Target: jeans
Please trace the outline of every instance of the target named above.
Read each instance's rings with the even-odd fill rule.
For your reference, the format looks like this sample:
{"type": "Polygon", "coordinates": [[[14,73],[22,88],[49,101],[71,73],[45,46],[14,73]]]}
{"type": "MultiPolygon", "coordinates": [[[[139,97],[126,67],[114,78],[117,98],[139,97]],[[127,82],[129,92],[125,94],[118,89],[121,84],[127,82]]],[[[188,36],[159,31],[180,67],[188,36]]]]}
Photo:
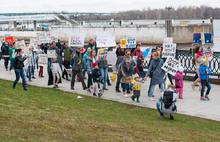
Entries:
{"type": "Polygon", "coordinates": [[[4,57],[4,65],[6,70],[8,70],[9,57],[4,57]]]}
{"type": "Polygon", "coordinates": [[[80,71],[72,70],[72,75],[71,84],[71,88],[74,89],[75,79],[75,78],[77,74],[81,83],[82,83],[83,89],[86,89],[87,88],[85,83],[83,79],[83,76],[82,71],[80,71]]]}
{"type": "Polygon", "coordinates": [[[93,85],[92,76],[93,78],[92,74],[88,73],[88,74],[87,87],[89,88],[93,85]]]}
{"type": "Polygon", "coordinates": [[[14,60],[10,60],[10,69],[9,70],[15,69],[14,68],[14,60]]]}
{"type": "Polygon", "coordinates": [[[26,71],[27,77],[29,80],[30,81],[31,81],[32,73],[32,67],[30,66],[28,66],[27,73],[26,71]]]}
{"type": "MultiPolygon", "coordinates": [[[[148,94],[149,97],[154,97],[154,92],[156,85],[152,85],[151,82],[149,87],[148,94]]],[[[160,91],[162,94],[165,90],[165,85],[166,84],[162,83],[160,84],[159,85],[160,91]]]]}
{"type": "Polygon", "coordinates": [[[129,83],[122,83],[123,92],[128,91],[126,92],[130,91],[129,83]]]}
{"type": "Polygon", "coordinates": [[[102,78],[103,88],[106,88],[107,80],[108,72],[108,68],[100,68],[102,78]]]}
{"type": "Polygon", "coordinates": [[[120,85],[121,81],[121,76],[119,75],[117,75],[116,88],[115,86],[116,90],[119,90],[120,85]]]}
{"type": "Polygon", "coordinates": [[[24,90],[26,90],[26,82],[25,78],[24,71],[23,69],[15,69],[15,72],[16,78],[13,84],[13,89],[15,89],[16,85],[18,82],[21,76],[22,81],[22,85],[24,90]]]}
{"type": "Polygon", "coordinates": [[[205,89],[205,87],[207,87],[206,96],[208,96],[211,90],[211,85],[209,81],[205,80],[201,80],[201,88],[202,86],[201,93],[201,97],[205,96],[204,95],[205,89]]]}
{"type": "Polygon", "coordinates": [[[161,112],[161,102],[159,101],[157,101],[156,106],[157,109],[161,116],[162,115],[164,114],[161,112]]]}

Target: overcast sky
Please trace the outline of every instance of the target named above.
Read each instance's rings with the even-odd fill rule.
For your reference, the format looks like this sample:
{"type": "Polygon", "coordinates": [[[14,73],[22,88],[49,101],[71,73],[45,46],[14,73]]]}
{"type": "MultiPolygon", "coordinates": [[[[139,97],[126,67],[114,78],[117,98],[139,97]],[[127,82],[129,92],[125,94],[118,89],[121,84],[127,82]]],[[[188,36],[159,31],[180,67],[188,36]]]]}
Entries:
{"type": "Polygon", "coordinates": [[[0,5],[0,12],[5,12],[3,13],[12,12],[57,12],[61,11],[76,12],[112,12],[128,10],[149,8],[153,9],[154,8],[163,8],[167,6],[171,6],[177,8],[177,7],[190,6],[197,6],[204,5],[214,7],[220,7],[220,0],[1,0],[0,5]]]}

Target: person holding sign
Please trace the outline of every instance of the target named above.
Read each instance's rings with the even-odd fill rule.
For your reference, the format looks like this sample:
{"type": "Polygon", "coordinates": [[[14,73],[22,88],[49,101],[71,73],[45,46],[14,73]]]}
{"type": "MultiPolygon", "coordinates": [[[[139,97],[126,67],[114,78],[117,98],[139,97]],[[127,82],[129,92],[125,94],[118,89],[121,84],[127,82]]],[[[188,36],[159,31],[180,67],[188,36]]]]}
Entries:
{"type": "Polygon", "coordinates": [[[82,69],[82,53],[84,53],[83,49],[85,48],[78,47],[73,58],[71,62],[72,62],[72,73],[71,86],[71,90],[74,90],[75,80],[76,75],[78,75],[79,79],[79,80],[82,84],[83,90],[86,90],[87,88],[83,78],[82,69]]]}
{"type": "Polygon", "coordinates": [[[89,48],[94,51],[95,51],[97,56],[98,51],[97,44],[96,46],[96,41],[94,39],[90,39],[88,45],[85,46],[86,52],[88,48],[89,48]]]}
{"type": "Polygon", "coordinates": [[[2,55],[2,56],[4,59],[4,65],[6,70],[8,70],[9,54],[9,48],[8,44],[4,42],[1,47],[2,55]]]}
{"type": "Polygon", "coordinates": [[[152,61],[150,63],[149,68],[147,74],[147,76],[151,78],[150,83],[149,89],[148,91],[148,95],[151,101],[155,101],[154,96],[155,96],[154,94],[155,86],[158,85],[159,85],[161,93],[162,94],[164,92],[165,88],[164,81],[165,71],[162,70],[162,67],[164,63],[162,59],[159,57],[159,53],[156,51],[155,50],[152,54],[152,61]]]}
{"type": "Polygon", "coordinates": [[[22,49],[17,49],[16,51],[16,55],[14,56],[16,56],[14,60],[14,66],[16,78],[13,84],[13,88],[14,90],[21,76],[22,80],[22,85],[24,90],[27,91],[27,86],[24,73],[24,68],[23,70],[24,66],[24,61],[27,59],[23,57],[22,58],[23,51],[22,53],[22,49]]]}
{"type": "Polygon", "coordinates": [[[11,44],[10,45],[9,51],[10,63],[10,71],[14,68],[14,64],[15,56],[16,52],[15,54],[15,42],[11,44]]]}

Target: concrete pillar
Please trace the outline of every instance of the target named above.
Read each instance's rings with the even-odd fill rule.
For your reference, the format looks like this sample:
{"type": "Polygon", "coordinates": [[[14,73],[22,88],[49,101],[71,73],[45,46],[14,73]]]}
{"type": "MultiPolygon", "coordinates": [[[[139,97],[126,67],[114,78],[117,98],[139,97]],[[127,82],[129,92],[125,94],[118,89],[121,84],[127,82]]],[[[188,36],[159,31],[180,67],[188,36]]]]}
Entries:
{"type": "Polygon", "coordinates": [[[210,30],[214,38],[214,20],[211,16],[210,18],[211,28],[211,30],[210,30]]]}
{"type": "Polygon", "coordinates": [[[172,35],[172,20],[168,19],[170,20],[166,20],[166,29],[167,37],[171,37],[172,35]]]}
{"type": "Polygon", "coordinates": [[[37,22],[35,20],[33,21],[34,31],[37,31],[37,22]]]}
{"type": "Polygon", "coordinates": [[[17,22],[15,21],[13,21],[13,26],[15,32],[17,27],[17,22]]]}

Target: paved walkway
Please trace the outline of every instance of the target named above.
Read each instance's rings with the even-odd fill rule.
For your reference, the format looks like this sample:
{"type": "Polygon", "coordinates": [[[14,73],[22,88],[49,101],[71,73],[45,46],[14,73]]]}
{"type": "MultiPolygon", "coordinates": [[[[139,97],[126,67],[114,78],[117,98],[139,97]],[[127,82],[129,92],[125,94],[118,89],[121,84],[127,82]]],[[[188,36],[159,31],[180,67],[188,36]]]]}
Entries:
{"type": "MultiPolygon", "coordinates": [[[[178,113],[210,119],[220,121],[220,85],[212,85],[212,88],[210,96],[211,101],[200,101],[200,94],[198,89],[194,91],[192,90],[191,86],[191,82],[185,81],[184,82],[184,98],[183,100],[179,100],[177,101],[178,113]]],[[[123,103],[135,105],[144,107],[153,108],[155,109],[155,101],[149,101],[148,97],[147,96],[147,92],[149,85],[149,81],[146,81],[142,86],[142,91],[140,99],[140,103],[136,103],[131,100],[130,98],[126,98],[121,95],[123,94],[117,93],[115,91],[115,86],[114,82],[113,85],[109,87],[108,86],[109,91],[105,91],[103,97],[102,96],[103,99],[116,101],[123,103]]],[[[81,83],[77,82],[75,85],[75,89],[74,91],[70,90],[70,82],[63,80],[63,83],[59,85],[59,89],[65,91],[82,94],[83,95],[88,95],[92,96],[93,95],[87,93],[87,92],[82,90],[81,83]]],[[[15,76],[14,71],[5,71],[3,64],[3,62],[1,59],[0,64],[0,79],[10,80],[14,80],[15,76]]],[[[28,84],[36,86],[44,87],[48,87],[47,84],[47,77],[41,78],[36,77],[38,78],[32,82],[28,82],[28,84]]],[[[156,98],[160,97],[159,89],[157,87],[156,94],[156,98]]],[[[46,67],[43,68],[46,69],[46,67]]],[[[43,72],[46,73],[46,71],[43,72]]]]}

